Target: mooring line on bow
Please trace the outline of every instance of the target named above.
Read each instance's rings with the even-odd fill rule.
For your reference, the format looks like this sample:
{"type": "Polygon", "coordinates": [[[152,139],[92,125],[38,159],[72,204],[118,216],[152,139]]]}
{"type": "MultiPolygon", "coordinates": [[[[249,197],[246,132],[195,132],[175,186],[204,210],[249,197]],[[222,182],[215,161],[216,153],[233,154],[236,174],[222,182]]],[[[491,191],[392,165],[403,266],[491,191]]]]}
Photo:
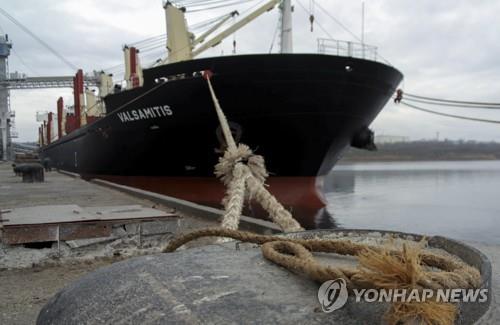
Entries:
{"type": "Polygon", "coordinates": [[[203,76],[207,83],[217,115],[227,146],[223,156],[219,158],[219,162],[215,167],[215,175],[223,182],[227,189],[223,202],[225,210],[221,226],[228,229],[238,229],[240,219],[243,209],[246,196],[250,197],[261,205],[269,215],[272,221],[281,227],[284,232],[291,232],[304,230],[300,225],[275,197],[269,192],[265,186],[265,182],[268,176],[263,156],[255,155],[247,145],[243,144],[236,144],[230,129],[226,115],[221,107],[210,79],[214,74],[210,71],[204,71],[203,76]]]}

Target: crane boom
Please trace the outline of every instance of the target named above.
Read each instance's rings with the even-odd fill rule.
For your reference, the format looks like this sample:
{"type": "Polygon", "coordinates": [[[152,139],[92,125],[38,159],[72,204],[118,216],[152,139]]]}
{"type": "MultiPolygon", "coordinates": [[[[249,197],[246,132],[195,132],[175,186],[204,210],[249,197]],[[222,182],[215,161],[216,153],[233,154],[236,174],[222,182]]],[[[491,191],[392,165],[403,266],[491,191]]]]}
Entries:
{"type": "Polygon", "coordinates": [[[194,57],[200,54],[206,50],[220,43],[224,39],[249,23],[264,13],[274,8],[274,6],[281,2],[283,0],[271,0],[248,15],[244,18],[228,28],[192,52],[192,56],[194,57]]]}
{"type": "Polygon", "coordinates": [[[193,47],[200,43],[204,42],[206,38],[221,26],[227,21],[231,18],[239,14],[237,11],[233,11],[212,27],[207,31],[194,40],[192,44],[193,47]]]}

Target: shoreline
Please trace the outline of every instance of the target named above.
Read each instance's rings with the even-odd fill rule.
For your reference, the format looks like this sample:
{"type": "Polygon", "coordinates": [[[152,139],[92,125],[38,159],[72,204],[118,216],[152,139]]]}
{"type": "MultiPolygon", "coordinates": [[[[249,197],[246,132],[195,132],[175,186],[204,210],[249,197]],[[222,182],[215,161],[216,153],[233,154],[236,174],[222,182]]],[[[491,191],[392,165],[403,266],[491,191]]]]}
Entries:
{"type": "Polygon", "coordinates": [[[362,158],[352,158],[348,157],[346,158],[342,158],[336,165],[342,165],[356,163],[384,162],[461,162],[484,161],[500,161],[500,159],[496,158],[472,157],[463,158],[455,157],[447,159],[435,159],[423,158],[421,159],[413,157],[384,157],[362,158]]]}
{"type": "Polygon", "coordinates": [[[372,152],[356,149],[349,149],[339,162],[368,162],[423,161],[485,161],[500,160],[500,143],[491,142],[459,141],[415,141],[411,142],[377,143],[377,150],[372,152]]]}

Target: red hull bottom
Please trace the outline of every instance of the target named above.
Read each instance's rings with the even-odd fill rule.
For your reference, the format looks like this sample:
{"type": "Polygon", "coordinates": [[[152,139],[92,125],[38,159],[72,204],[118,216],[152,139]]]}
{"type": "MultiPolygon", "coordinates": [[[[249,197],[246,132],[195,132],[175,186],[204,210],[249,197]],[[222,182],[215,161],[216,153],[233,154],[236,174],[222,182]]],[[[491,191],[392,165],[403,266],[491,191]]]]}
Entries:
{"type": "MultiPolygon", "coordinates": [[[[99,175],[98,178],[107,180],[116,183],[166,195],[221,209],[221,202],[225,192],[225,188],[221,182],[215,178],[189,177],[153,177],[131,176],[111,176],[99,175]]],[[[325,218],[329,218],[325,213],[325,202],[319,190],[316,177],[270,177],[267,181],[268,189],[293,215],[305,229],[313,229],[318,228],[319,224],[325,224],[325,218]]],[[[244,211],[245,215],[262,219],[269,219],[266,213],[256,202],[252,202],[244,211]]],[[[334,227],[332,219],[326,227],[334,227]]]]}

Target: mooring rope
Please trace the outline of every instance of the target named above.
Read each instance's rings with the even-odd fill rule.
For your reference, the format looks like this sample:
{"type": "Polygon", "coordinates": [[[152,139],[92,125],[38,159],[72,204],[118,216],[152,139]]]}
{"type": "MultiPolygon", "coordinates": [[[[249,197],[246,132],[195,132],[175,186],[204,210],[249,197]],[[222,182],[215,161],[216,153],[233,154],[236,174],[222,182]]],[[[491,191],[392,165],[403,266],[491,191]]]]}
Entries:
{"type": "MultiPolygon", "coordinates": [[[[173,252],[178,248],[190,241],[203,237],[211,236],[232,238],[237,240],[261,245],[262,254],[265,258],[294,272],[302,274],[320,283],[326,281],[341,278],[345,280],[348,290],[367,288],[384,289],[469,289],[478,288],[481,284],[481,277],[478,270],[456,259],[423,251],[419,245],[409,245],[403,244],[402,250],[357,243],[348,240],[328,239],[306,239],[281,237],[261,235],[238,230],[219,228],[208,228],[189,233],[172,240],[162,251],[167,252],[173,252]],[[359,264],[356,268],[350,267],[337,267],[323,265],[316,260],[311,252],[320,252],[354,256],[358,258],[359,264]]],[[[416,319],[426,324],[452,324],[456,316],[457,310],[454,305],[430,300],[425,302],[397,302],[392,304],[386,314],[386,319],[391,324],[416,319]]]]}
{"type": "MultiPolygon", "coordinates": [[[[226,151],[215,168],[215,175],[228,187],[223,201],[225,212],[220,228],[211,228],[194,231],[174,239],[164,248],[162,252],[173,252],[182,245],[199,238],[210,236],[235,239],[244,242],[260,244],[263,256],[267,259],[291,271],[303,274],[319,283],[340,278],[345,280],[349,291],[359,288],[392,289],[467,289],[478,288],[481,284],[481,277],[478,270],[458,260],[423,251],[418,244],[411,245],[403,244],[402,250],[356,243],[348,240],[303,239],[260,235],[237,230],[246,197],[248,196],[257,201],[269,214],[270,218],[286,232],[304,230],[300,225],[266,188],[264,184],[268,176],[263,156],[255,155],[249,147],[235,142],[226,117],[220,105],[210,80],[211,72],[206,70],[204,77],[207,82],[227,146],[226,151]],[[338,267],[323,265],[314,258],[312,251],[354,256],[358,258],[359,263],[357,267],[338,267]]],[[[423,302],[394,302],[386,313],[386,321],[393,324],[415,320],[427,324],[449,325],[454,322],[457,312],[456,305],[431,300],[423,302]]]]}
{"type": "Polygon", "coordinates": [[[265,181],[268,176],[263,156],[255,155],[249,147],[243,144],[236,144],[230,129],[229,124],[216,95],[211,82],[211,71],[204,71],[204,77],[207,81],[210,92],[221,128],[227,145],[227,149],[215,167],[215,173],[221,180],[227,188],[226,195],[223,200],[225,211],[221,226],[228,229],[238,229],[239,223],[243,208],[246,195],[259,203],[269,215],[272,221],[281,227],[284,232],[291,232],[304,230],[300,225],[293,217],[276,199],[265,187],[265,181]]]}

